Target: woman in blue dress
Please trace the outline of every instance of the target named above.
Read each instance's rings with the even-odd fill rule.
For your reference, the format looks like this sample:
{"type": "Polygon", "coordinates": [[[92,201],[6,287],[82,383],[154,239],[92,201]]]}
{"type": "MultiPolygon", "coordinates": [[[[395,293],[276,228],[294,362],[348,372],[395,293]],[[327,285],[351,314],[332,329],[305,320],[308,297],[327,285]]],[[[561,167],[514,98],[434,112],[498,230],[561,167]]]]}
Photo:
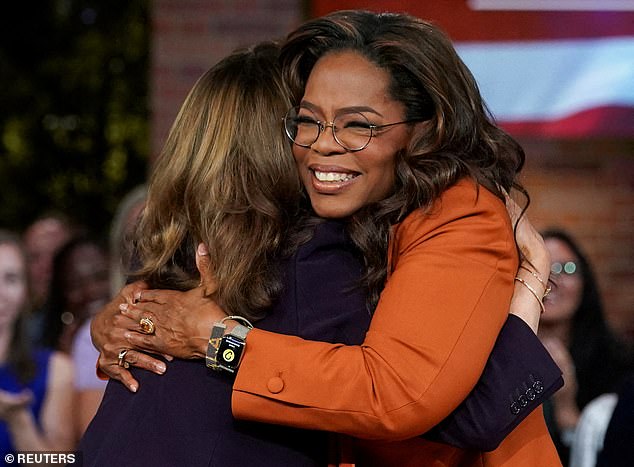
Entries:
{"type": "Polygon", "coordinates": [[[26,268],[26,256],[17,235],[0,229],[0,453],[5,464],[10,465],[10,455],[26,451],[68,451],[74,447],[74,427],[72,414],[73,394],[72,365],[69,358],[57,352],[31,349],[25,334],[25,325],[29,301],[26,268]]]}

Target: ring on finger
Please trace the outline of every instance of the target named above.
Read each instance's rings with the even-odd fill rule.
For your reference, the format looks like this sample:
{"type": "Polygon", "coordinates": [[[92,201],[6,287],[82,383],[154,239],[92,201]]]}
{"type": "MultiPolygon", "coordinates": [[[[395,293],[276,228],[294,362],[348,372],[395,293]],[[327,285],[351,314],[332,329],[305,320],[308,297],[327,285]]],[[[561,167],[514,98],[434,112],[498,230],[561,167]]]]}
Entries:
{"type": "Polygon", "coordinates": [[[142,317],[139,322],[139,325],[142,333],[150,335],[155,333],[155,326],[151,318],[147,317],[142,317]]]}
{"type": "Polygon", "coordinates": [[[124,349],[119,352],[118,357],[118,365],[126,369],[129,368],[130,364],[126,361],[125,362],[125,357],[129,350],[130,349],[124,349]]]}

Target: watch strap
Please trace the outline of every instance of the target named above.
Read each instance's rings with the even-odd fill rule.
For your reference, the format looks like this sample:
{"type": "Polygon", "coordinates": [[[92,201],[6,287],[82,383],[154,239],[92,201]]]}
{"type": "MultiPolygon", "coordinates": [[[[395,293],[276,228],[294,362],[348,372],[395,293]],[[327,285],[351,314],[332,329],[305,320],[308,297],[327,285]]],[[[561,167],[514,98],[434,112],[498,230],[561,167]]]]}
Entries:
{"type": "Polygon", "coordinates": [[[214,324],[208,343],[206,355],[206,366],[213,369],[217,369],[217,353],[223,336],[226,329],[226,324],[219,322],[214,324]]]}
{"type": "Polygon", "coordinates": [[[251,328],[249,328],[240,324],[237,324],[232,330],[230,333],[232,335],[243,340],[246,340],[246,337],[251,328]]]}

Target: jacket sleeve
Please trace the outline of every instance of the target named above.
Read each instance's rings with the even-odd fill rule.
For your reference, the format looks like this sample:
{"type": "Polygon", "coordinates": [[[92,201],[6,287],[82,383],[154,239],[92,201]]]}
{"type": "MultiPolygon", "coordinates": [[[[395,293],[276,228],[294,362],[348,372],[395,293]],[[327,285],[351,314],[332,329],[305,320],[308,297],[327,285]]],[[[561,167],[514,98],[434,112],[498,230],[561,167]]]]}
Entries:
{"type": "Polygon", "coordinates": [[[497,448],[503,440],[529,414],[563,386],[562,373],[537,336],[527,324],[517,316],[509,315],[500,333],[480,379],[471,393],[451,414],[423,436],[425,439],[443,442],[457,447],[476,449],[482,451],[491,451],[497,448]]]}
{"type": "Polygon", "coordinates": [[[468,181],[449,188],[429,213],[413,213],[396,229],[392,243],[391,272],[363,344],[354,346],[321,343],[255,330],[249,334],[246,351],[233,387],[232,408],[236,418],[344,433],[362,438],[405,439],[426,432],[453,411],[475,386],[507,315],[517,263],[517,258],[511,227],[503,203],[483,188],[477,189],[468,181]]]}

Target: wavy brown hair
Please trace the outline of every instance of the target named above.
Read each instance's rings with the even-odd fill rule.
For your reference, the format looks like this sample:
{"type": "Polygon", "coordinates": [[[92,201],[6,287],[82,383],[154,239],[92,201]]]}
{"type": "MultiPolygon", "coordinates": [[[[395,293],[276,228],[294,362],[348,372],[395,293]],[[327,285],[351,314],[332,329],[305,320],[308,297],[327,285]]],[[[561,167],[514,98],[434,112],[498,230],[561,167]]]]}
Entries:
{"type": "Polygon", "coordinates": [[[300,187],[294,162],[280,120],[290,105],[288,90],[281,78],[278,62],[279,47],[272,43],[265,43],[235,53],[222,60],[199,79],[187,97],[174,123],[150,180],[146,207],[136,235],[141,266],[135,275],[147,279],[153,287],[184,289],[195,287],[199,281],[192,255],[201,240],[209,246],[210,261],[219,288],[213,297],[226,311],[255,319],[260,318],[281,288],[280,279],[273,269],[291,220],[297,208],[300,187]]]}
{"type": "Polygon", "coordinates": [[[334,52],[351,51],[359,53],[378,67],[387,71],[391,79],[388,91],[391,98],[403,104],[406,110],[405,120],[427,121],[427,125],[417,125],[408,149],[397,155],[396,182],[393,192],[383,200],[359,211],[351,218],[350,233],[366,259],[367,282],[371,292],[370,302],[375,305],[386,278],[388,235],[390,226],[400,221],[415,209],[426,209],[449,187],[463,177],[469,176],[503,199],[502,188],[508,191],[513,187],[527,194],[515,179],[525,160],[524,151],[516,141],[495,125],[481,97],[475,79],[457,54],[451,42],[442,30],[430,23],[406,14],[380,13],[358,10],[336,12],[307,22],[288,35],[281,53],[281,62],[285,78],[292,91],[294,104],[299,103],[312,68],[321,57],[334,52]]]}

